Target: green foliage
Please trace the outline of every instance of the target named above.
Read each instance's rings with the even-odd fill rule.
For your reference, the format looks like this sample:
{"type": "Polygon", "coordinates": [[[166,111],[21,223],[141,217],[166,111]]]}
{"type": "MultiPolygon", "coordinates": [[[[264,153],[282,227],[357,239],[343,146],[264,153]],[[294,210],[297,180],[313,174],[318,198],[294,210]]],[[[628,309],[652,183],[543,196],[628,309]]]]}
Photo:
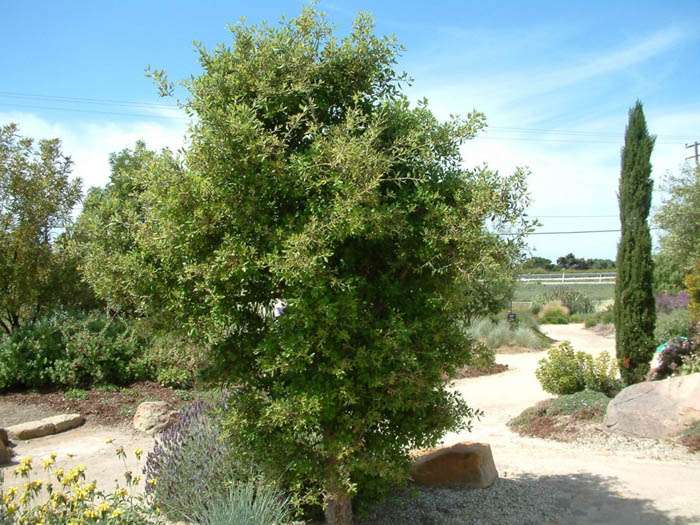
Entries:
{"type": "Polygon", "coordinates": [[[152,367],[144,355],[144,349],[150,343],[134,330],[133,324],[97,313],[86,314],[59,314],[38,320],[35,324],[20,327],[11,334],[4,336],[0,342],[0,391],[12,388],[37,388],[46,386],[65,387],[85,387],[102,384],[124,385],[137,380],[151,378],[153,374],[152,367]]]}
{"type": "Polygon", "coordinates": [[[478,369],[487,369],[495,364],[495,352],[490,346],[482,343],[478,343],[473,345],[472,353],[469,366],[478,369]]]}
{"type": "Polygon", "coordinates": [[[20,137],[15,123],[0,127],[0,326],[8,334],[23,324],[31,323],[56,304],[66,283],[71,281],[70,265],[61,254],[56,254],[52,246],[52,230],[66,227],[70,223],[72,209],[80,201],[81,193],[79,179],[70,180],[72,161],[62,153],[59,139],[42,140],[35,146],[33,139],[20,137]],[[55,278],[66,279],[57,287],[55,278]]]}
{"type": "Polygon", "coordinates": [[[13,388],[38,388],[50,385],[52,381],[53,364],[63,355],[64,347],[60,326],[55,317],[41,319],[33,324],[18,327],[10,335],[4,334],[0,337],[0,392],[13,388]]]}
{"type": "Polygon", "coordinates": [[[65,400],[87,400],[89,397],[88,393],[84,390],[80,389],[70,389],[64,393],[63,398],[65,400]]]}
{"type": "Polygon", "coordinates": [[[652,256],[654,267],[654,290],[655,294],[675,295],[684,290],[684,278],[687,273],[679,264],[675,258],[669,256],[665,253],[657,253],[652,256]]]}
{"type": "Polygon", "coordinates": [[[571,415],[581,410],[592,410],[604,414],[611,399],[603,393],[594,389],[586,389],[572,394],[559,396],[548,406],[547,415],[571,415]]]}
{"type": "Polygon", "coordinates": [[[582,291],[563,286],[553,286],[548,288],[547,292],[541,294],[533,299],[533,304],[544,305],[553,301],[559,301],[568,309],[567,313],[576,314],[582,314],[594,312],[594,304],[590,297],[582,291]]]}
{"type": "Polygon", "coordinates": [[[665,343],[678,336],[689,337],[690,315],[689,309],[677,309],[665,314],[658,314],[654,334],[654,341],[656,346],[665,343]]]}
{"type": "MultiPolygon", "coordinates": [[[[700,256],[697,226],[700,222],[700,167],[686,165],[681,171],[680,175],[667,175],[664,181],[664,190],[667,198],[660,206],[654,217],[656,225],[667,232],[660,238],[661,248],[659,258],[666,261],[665,265],[669,268],[666,273],[673,285],[682,284],[682,277],[691,272],[700,256]],[[677,282],[680,277],[681,283],[677,282]]],[[[669,292],[671,293],[681,291],[677,288],[669,292]]]]}
{"type": "Polygon", "coordinates": [[[649,135],[640,101],[630,111],[625,137],[625,145],[622,151],[622,163],[619,192],[620,217],[622,230],[617,257],[617,273],[615,293],[615,316],[617,360],[622,379],[628,384],[644,381],[654,350],[655,299],[653,292],[653,263],[651,255],[651,239],[647,218],[650,210],[653,185],[650,158],[655,139],[649,135]]]}
{"type": "Polygon", "coordinates": [[[596,359],[586,352],[576,352],[568,341],[550,350],[547,358],[541,360],[535,373],[537,378],[545,391],[558,395],[572,394],[587,389],[606,394],[610,394],[620,389],[619,381],[615,378],[616,374],[616,366],[607,352],[601,352],[596,359]]]}
{"type": "Polygon", "coordinates": [[[189,342],[186,338],[178,337],[171,333],[167,334],[156,333],[152,338],[152,342],[147,351],[147,360],[156,371],[156,381],[163,386],[175,388],[194,388],[198,374],[206,366],[206,353],[198,346],[189,342]]]}
{"type": "MultiPolygon", "coordinates": [[[[459,147],[485,125],[480,113],[440,123],[422,100],[414,107],[399,88],[405,77],[393,71],[401,47],[391,38],[376,38],[370,18],[359,15],[348,38],[337,40],[330,25],[314,9],[305,9],[299,17],[274,26],[232,26],[232,43],[209,51],[199,46],[202,74],[183,83],[190,93],[184,109],[194,117],[189,147],[183,159],[164,153],[146,159],[145,165],[126,170],[135,190],[113,200],[129,204],[134,216],[122,217],[127,234],[108,239],[109,272],[85,271],[101,298],[159,316],[175,330],[187,332],[212,353],[208,377],[238,385],[225,427],[267,473],[293,491],[293,505],[339,504],[345,509],[359,488],[404,482],[411,449],[433,446],[446,431],[468,427],[475,412],[441,380],[469,362],[471,346],[457,322],[473,316],[471,300],[492,278],[511,272],[530,224],[525,220],[525,173],[502,176],[483,168],[464,171],[459,147]],[[276,296],[288,303],[277,323],[270,310],[276,296]],[[512,237],[494,235],[507,228],[512,237]]],[[[96,221],[90,237],[99,244],[100,231],[116,213],[98,202],[85,220],[96,221]]],[[[165,93],[173,90],[163,71],[152,73],[165,93]]]]}

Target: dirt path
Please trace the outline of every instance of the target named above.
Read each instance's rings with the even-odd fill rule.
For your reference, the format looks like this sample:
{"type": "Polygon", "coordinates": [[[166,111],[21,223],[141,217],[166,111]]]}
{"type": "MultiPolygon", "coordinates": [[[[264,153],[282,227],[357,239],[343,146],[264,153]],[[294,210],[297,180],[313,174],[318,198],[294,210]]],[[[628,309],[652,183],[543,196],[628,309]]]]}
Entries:
{"type": "MultiPolygon", "coordinates": [[[[618,523],[629,524],[700,523],[700,457],[661,461],[648,458],[645,451],[606,450],[523,437],[513,433],[506,427],[507,421],[538,401],[552,397],[541,389],[534,375],[539,360],[547,354],[542,352],[499,355],[496,361],[509,365],[509,371],[499,374],[459,380],[454,386],[469,404],[486,412],[480,423],[476,421],[473,432],[447,435],[443,441],[447,444],[462,441],[484,441],[491,445],[498,471],[506,487],[524,486],[533,481],[555,492],[558,507],[566,518],[552,523],[618,523]]],[[[115,454],[115,445],[106,443],[109,437],[125,447],[129,454],[128,467],[136,473],[141,471],[133,457],[133,450],[140,447],[147,453],[152,447],[154,438],[126,427],[105,427],[88,424],[80,428],[60,434],[16,444],[17,457],[30,456],[38,459],[56,451],[58,466],[69,468],[79,464],[88,465],[88,479],[96,479],[103,489],[112,489],[115,479],[123,479],[124,466],[115,454]]],[[[582,325],[543,326],[545,334],[559,341],[570,340],[575,348],[595,354],[603,350],[614,351],[614,339],[602,337],[584,329],[582,325]]],[[[10,485],[15,484],[10,467],[4,469],[10,485]]],[[[505,519],[502,523],[520,523],[505,519]]],[[[37,479],[44,479],[42,472],[37,479]]]]}
{"type": "MultiPolygon", "coordinates": [[[[647,458],[644,451],[593,450],[568,444],[523,437],[513,433],[506,427],[507,421],[538,401],[553,397],[542,390],[534,374],[539,360],[547,355],[544,351],[524,354],[498,354],[497,362],[509,365],[509,371],[499,374],[455,381],[455,388],[469,404],[484,411],[482,420],[475,423],[473,432],[447,435],[443,441],[447,444],[463,441],[482,441],[490,443],[498,470],[502,477],[520,479],[538,478],[560,490],[563,509],[576,516],[575,523],[700,523],[700,458],[689,457],[687,461],[661,461],[647,458]]],[[[584,328],[582,324],[542,326],[543,332],[557,341],[570,340],[575,350],[583,350],[595,355],[604,350],[614,354],[614,338],[602,337],[584,328]]]]}

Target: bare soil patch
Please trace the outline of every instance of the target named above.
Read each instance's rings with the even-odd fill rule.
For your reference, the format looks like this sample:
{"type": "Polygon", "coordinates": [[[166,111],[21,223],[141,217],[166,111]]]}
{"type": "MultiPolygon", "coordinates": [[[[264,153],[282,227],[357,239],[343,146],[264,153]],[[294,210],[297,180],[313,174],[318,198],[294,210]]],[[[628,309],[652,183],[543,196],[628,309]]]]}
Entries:
{"type": "Polygon", "coordinates": [[[106,426],[118,426],[131,423],[136,408],[142,401],[166,401],[176,409],[187,403],[187,395],[153,382],[139,382],[117,391],[86,390],[87,399],[66,399],[66,391],[60,390],[34,392],[12,393],[0,395],[0,426],[5,427],[61,413],[79,413],[85,418],[87,423],[106,426]]]}
{"type": "Polygon", "coordinates": [[[602,337],[609,337],[615,334],[615,329],[614,324],[609,323],[607,324],[601,324],[593,326],[587,329],[602,337]]]}
{"type": "Polygon", "coordinates": [[[502,346],[495,349],[495,354],[513,354],[530,353],[534,353],[541,352],[543,349],[535,349],[527,347],[520,346],[514,345],[505,345],[507,346],[502,346]]]}

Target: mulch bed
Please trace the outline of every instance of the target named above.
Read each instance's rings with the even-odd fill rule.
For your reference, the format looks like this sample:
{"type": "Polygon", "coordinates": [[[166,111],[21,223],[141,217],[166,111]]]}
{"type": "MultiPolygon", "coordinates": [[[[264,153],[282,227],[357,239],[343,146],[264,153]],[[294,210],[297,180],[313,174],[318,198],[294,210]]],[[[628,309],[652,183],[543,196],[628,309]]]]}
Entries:
{"type": "Polygon", "coordinates": [[[0,395],[0,402],[10,403],[21,406],[38,406],[59,413],[79,413],[85,418],[87,423],[112,426],[131,424],[136,407],[143,401],[166,401],[176,409],[190,402],[187,393],[183,395],[182,391],[176,391],[153,382],[139,382],[115,392],[96,390],[86,390],[87,399],[65,399],[65,391],[60,390],[36,392],[10,393],[0,395]]]}
{"type": "Polygon", "coordinates": [[[456,379],[479,377],[481,376],[497,374],[508,370],[508,365],[498,364],[500,363],[495,363],[489,367],[484,369],[474,368],[469,367],[461,369],[457,371],[456,379]]]}

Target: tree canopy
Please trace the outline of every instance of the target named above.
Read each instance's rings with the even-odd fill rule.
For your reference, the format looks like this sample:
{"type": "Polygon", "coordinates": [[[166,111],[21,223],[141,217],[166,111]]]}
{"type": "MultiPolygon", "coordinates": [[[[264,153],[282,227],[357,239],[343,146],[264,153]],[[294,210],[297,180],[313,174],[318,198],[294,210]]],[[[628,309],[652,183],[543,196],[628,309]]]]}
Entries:
{"type": "MultiPolygon", "coordinates": [[[[110,269],[87,272],[105,300],[130,302],[141,312],[161,315],[176,329],[208,346],[216,364],[209,376],[235,385],[236,393],[226,429],[247,456],[292,488],[297,506],[323,504],[330,523],[345,523],[351,518],[350,500],[358,491],[405,479],[409,449],[433,446],[446,431],[466,427],[475,413],[442,379],[469,362],[471,344],[457,322],[479,307],[473,300],[497,277],[511,273],[529,223],[523,217],[527,202],[524,171],[504,177],[486,167],[464,170],[459,148],[486,124],[480,112],[440,123],[423,100],[413,106],[400,88],[407,77],[393,71],[401,48],[394,38],[374,36],[371,18],[360,14],[347,38],[337,39],[322,14],[306,8],[297,19],[284,20],[277,26],[231,26],[232,42],[210,51],[198,45],[202,73],[183,82],[190,95],[182,105],[192,117],[189,146],[182,159],[169,154],[147,154],[139,147],[125,156],[143,159],[126,170],[113,169],[112,186],[87,198],[85,223],[94,222],[86,241],[99,244],[100,230],[108,221],[121,232],[111,244],[110,269]],[[271,309],[276,297],[287,302],[283,315],[275,321],[271,309]],[[131,202],[123,213],[110,202],[131,202]]],[[[152,73],[164,94],[174,89],[162,70],[152,73]]]]}
{"type": "Polygon", "coordinates": [[[48,307],[58,301],[62,286],[56,284],[55,279],[72,278],[63,274],[70,271],[72,260],[62,251],[54,252],[52,236],[71,222],[71,213],[81,196],[81,181],[70,177],[72,160],[62,153],[59,139],[35,141],[31,138],[21,137],[15,124],[0,127],[0,325],[8,334],[23,323],[32,322],[48,307]]]}

